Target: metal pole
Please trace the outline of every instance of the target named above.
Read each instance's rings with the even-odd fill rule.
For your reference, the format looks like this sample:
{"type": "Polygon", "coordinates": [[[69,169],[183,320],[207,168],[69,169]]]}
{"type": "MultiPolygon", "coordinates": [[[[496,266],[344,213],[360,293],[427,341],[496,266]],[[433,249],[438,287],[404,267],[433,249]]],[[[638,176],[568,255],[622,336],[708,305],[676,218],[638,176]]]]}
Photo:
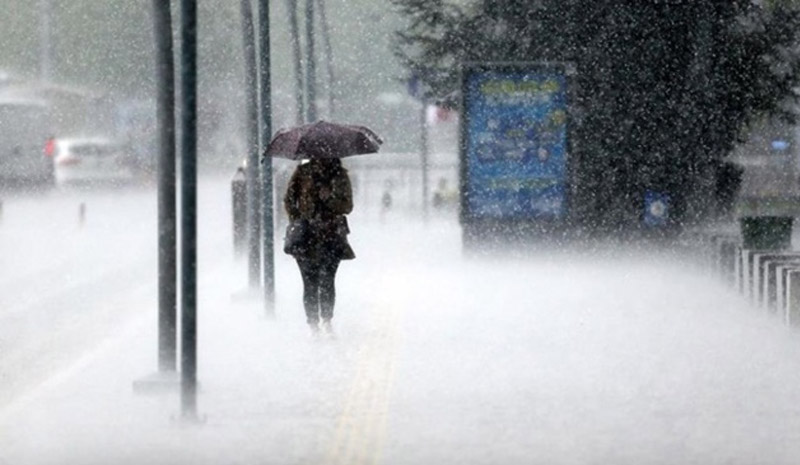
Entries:
{"type": "Polygon", "coordinates": [[[40,18],[40,79],[43,81],[49,81],[52,76],[51,47],[51,0],[39,0],[40,18]]]}
{"type": "Polygon", "coordinates": [[[234,255],[238,258],[244,253],[247,240],[247,211],[246,204],[247,200],[246,183],[246,176],[244,167],[239,166],[231,182],[232,211],[233,227],[232,231],[233,235],[234,255]]]}
{"type": "MultiPolygon", "coordinates": [[[[263,222],[262,229],[263,241],[262,246],[263,260],[263,282],[265,302],[268,314],[274,314],[275,286],[274,263],[274,222],[273,175],[271,158],[267,157],[262,162],[262,214],[263,222]]],[[[260,85],[259,85],[261,133],[259,153],[263,153],[271,138],[272,129],[271,106],[271,61],[270,22],[269,0],[259,0],[258,5],[259,40],[259,69],[260,85]]]]}
{"type": "Polygon", "coordinates": [[[428,203],[429,191],[429,145],[428,136],[427,113],[427,102],[423,97],[422,102],[420,116],[420,145],[422,172],[422,195],[423,219],[427,222],[429,215],[429,207],[428,203]]]}
{"type": "Polygon", "coordinates": [[[305,17],[307,57],[306,84],[306,122],[313,122],[317,120],[316,97],[316,64],[314,48],[315,37],[314,30],[314,0],[306,0],[306,17],[305,17]]]}
{"type": "Polygon", "coordinates": [[[260,249],[261,235],[258,141],[259,134],[256,53],[252,9],[250,0],[241,0],[242,25],[245,71],[247,167],[246,177],[247,181],[247,203],[249,288],[256,289],[260,286],[261,276],[261,253],[260,249]]]}
{"type": "Polygon", "coordinates": [[[159,371],[176,372],[177,288],[176,176],[175,137],[174,66],[170,3],[162,0],[153,0],[154,22],[156,45],[156,66],[158,79],[157,100],[157,117],[159,128],[158,189],[158,284],[159,288],[158,335],[158,361],[159,371]]]}
{"type": "Polygon", "coordinates": [[[295,79],[296,107],[296,124],[301,124],[304,119],[303,77],[302,58],[302,54],[299,35],[299,24],[297,14],[297,0],[286,0],[287,9],[289,17],[290,32],[293,55],[295,79]]]}
{"type": "Polygon", "coordinates": [[[197,261],[197,183],[196,175],[197,137],[197,55],[196,51],[197,35],[197,13],[196,0],[181,0],[181,49],[182,103],[181,162],[182,169],[181,196],[182,213],[181,220],[181,266],[182,276],[181,323],[182,329],[181,350],[181,399],[182,415],[184,419],[196,419],[197,413],[197,290],[196,283],[197,261]]]}

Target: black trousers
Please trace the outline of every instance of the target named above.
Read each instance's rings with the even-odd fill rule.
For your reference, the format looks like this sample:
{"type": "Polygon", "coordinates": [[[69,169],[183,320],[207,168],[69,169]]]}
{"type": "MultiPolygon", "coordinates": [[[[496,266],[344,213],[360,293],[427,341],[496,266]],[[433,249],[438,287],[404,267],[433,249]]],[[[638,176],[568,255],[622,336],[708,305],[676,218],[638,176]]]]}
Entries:
{"type": "Polygon", "coordinates": [[[303,296],[303,301],[308,324],[315,325],[319,323],[320,317],[324,320],[330,320],[333,316],[333,311],[335,303],[335,276],[340,262],[338,258],[325,257],[319,260],[314,260],[298,257],[297,262],[302,277],[304,289],[303,296]]]}

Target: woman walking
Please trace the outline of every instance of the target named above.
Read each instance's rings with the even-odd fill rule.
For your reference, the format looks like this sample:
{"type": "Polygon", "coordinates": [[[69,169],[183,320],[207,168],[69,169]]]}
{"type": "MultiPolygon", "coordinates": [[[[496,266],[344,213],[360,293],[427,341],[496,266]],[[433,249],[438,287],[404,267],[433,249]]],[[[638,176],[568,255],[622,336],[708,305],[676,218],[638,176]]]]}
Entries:
{"type": "Polygon", "coordinates": [[[319,333],[320,321],[324,330],[330,334],[335,302],[335,277],[340,261],[356,258],[347,240],[349,229],[346,217],[353,209],[352,188],[348,173],[338,158],[325,159],[313,159],[298,166],[291,177],[283,203],[291,225],[298,233],[296,238],[287,237],[285,251],[295,257],[303,280],[303,301],[307,321],[313,333],[319,333]]]}

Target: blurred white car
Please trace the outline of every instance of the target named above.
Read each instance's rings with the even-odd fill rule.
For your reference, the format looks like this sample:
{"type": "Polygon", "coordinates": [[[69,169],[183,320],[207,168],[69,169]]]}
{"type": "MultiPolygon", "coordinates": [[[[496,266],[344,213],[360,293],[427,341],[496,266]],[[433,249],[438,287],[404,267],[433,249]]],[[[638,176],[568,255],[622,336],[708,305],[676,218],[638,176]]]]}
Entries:
{"type": "Polygon", "coordinates": [[[56,184],[61,185],[72,184],[76,185],[113,184],[125,184],[131,182],[134,178],[134,171],[131,167],[123,145],[111,139],[99,137],[87,137],[85,138],[60,138],[56,140],[54,158],[56,184]]]}

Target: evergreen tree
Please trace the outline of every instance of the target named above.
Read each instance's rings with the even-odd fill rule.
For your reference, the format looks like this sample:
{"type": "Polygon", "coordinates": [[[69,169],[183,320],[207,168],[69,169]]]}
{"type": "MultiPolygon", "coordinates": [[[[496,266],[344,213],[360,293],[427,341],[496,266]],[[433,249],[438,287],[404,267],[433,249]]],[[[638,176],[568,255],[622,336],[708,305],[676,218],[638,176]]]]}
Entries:
{"type": "Polygon", "coordinates": [[[577,169],[576,216],[589,222],[591,227],[616,229],[638,222],[644,191],[650,189],[669,193],[674,201],[674,216],[681,224],[702,218],[711,208],[716,172],[747,126],[765,115],[794,121],[800,82],[800,8],[789,1],[776,1],[769,7],[761,7],[748,0],[660,1],[614,0],[476,0],[463,7],[440,0],[392,0],[408,20],[407,28],[399,32],[396,51],[411,72],[423,77],[431,96],[445,95],[459,87],[459,63],[474,61],[562,61],[574,63],[578,69],[576,106],[582,116],[575,130],[577,169]]]}

